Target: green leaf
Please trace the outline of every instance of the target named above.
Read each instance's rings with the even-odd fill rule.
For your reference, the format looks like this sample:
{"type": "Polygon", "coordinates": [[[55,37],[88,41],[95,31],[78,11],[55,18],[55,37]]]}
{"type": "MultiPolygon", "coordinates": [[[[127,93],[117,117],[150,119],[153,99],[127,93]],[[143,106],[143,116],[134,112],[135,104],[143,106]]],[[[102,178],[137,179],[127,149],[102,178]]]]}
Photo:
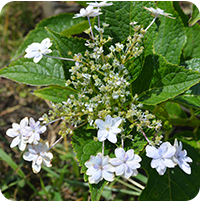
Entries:
{"type": "Polygon", "coordinates": [[[200,28],[199,24],[195,24],[195,25],[191,27],[187,27],[185,28],[187,39],[187,41],[183,50],[183,55],[186,61],[192,58],[200,58],[200,28]]]}
{"type": "Polygon", "coordinates": [[[182,93],[188,89],[192,86],[199,82],[200,78],[200,74],[196,71],[188,70],[182,67],[168,63],[162,56],[152,55],[148,55],[145,60],[142,71],[136,80],[132,83],[133,91],[133,95],[138,94],[141,102],[147,105],[154,105],[160,103],[169,99],[177,96],[182,93]]]}
{"type": "Polygon", "coordinates": [[[186,37],[185,32],[182,21],[179,17],[178,13],[173,9],[171,1],[158,1],[157,4],[158,8],[162,9],[167,13],[169,13],[174,14],[172,15],[176,17],[176,19],[172,19],[162,16],[160,18],[161,23],[159,27],[158,34],[154,43],[154,52],[158,54],[160,54],[164,56],[168,62],[175,64],[179,64],[182,50],[186,42],[186,37]]]}
{"type": "MultiPolygon", "coordinates": [[[[61,86],[65,86],[66,79],[65,78],[61,60],[45,57],[43,57],[39,63],[35,63],[34,64],[33,59],[28,59],[22,58],[17,60],[13,62],[7,67],[4,68],[0,70],[0,76],[2,76],[13,80],[19,82],[32,85],[48,85],[52,84],[61,86]]],[[[59,54],[55,51],[53,51],[52,55],[56,56],[59,54]]]]}
{"type": "Polygon", "coordinates": [[[34,42],[39,42],[39,43],[45,38],[49,37],[48,33],[46,32],[45,27],[49,27],[49,28],[54,30],[54,31],[59,33],[85,20],[82,18],[78,18],[74,19],[71,17],[75,16],[73,14],[63,13],[46,19],[45,19],[39,22],[34,30],[30,31],[28,35],[26,36],[25,40],[21,45],[15,55],[13,59],[17,59],[20,55],[24,54],[24,52],[28,45],[29,45],[34,42]]]}
{"type": "Polygon", "coordinates": [[[179,118],[187,118],[187,115],[186,114],[182,109],[179,104],[172,102],[166,102],[165,105],[167,112],[168,112],[169,118],[176,118],[174,119],[179,118]]]}
{"type": "Polygon", "coordinates": [[[69,95],[73,94],[77,94],[77,91],[74,89],[70,87],[53,86],[49,86],[49,87],[37,90],[34,91],[34,94],[39,97],[43,99],[45,99],[56,103],[65,102],[67,101],[69,95]]]}
{"type": "Polygon", "coordinates": [[[25,176],[25,175],[21,169],[19,167],[13,160],[9,155],[0,148],[0,158],[8,164],[13,170],[17,172],[18,175],[22,178],[26,177],[25,176]]]}
{"type": "MultiPolygon", "coordinates": [[[[46,29],[51,37],[52,37],[56,44],[57,48],[59,51],[61,56],[65,58],[72,58],[72,55],[77,54],[79,53],[84,54],[86,50],[85,41],[84,39],[75,37],[76,38],[74,38],[70,36],[68,37],[60,34],[48,28],[46,28],[46,29]],[[69,52],[71,52],[71,55],[69,55],[69,52]]],[[[67,78],[69,78],[69,73],[68,71],[71,66],[75,64],[75,62],[68,61],[64,61],[63,59],[64,69],[66,73],[67,78]]]]}
{"type": "Polygon", "coordinates": [[[192,26],[197,23],[198,20],[199,22],[200,18],[200,14],[199,10],[195,4],[193,4],[192,12],[191,17],[189,21],[189,25],[192,26]]]}
{"type": "Polygon", "coordinates": [[[178,133],[174,135],[174,138],[176,138],[181,141],[185,142],[193,147],[197,149],[200,149],[200,130],[199,130],[195,133],[194,133],[191,131],[185,131],[178,133]]]}
{"type": "MultiPolygon", "coordinates": [[[[88,20],[81,22],[75,25],[74,25],[71,27],[62,31],[60,34],[67,36],[75,35],[83,33],[84,30],[89,28],[89,24],[88,20]]],[[[89,20],[91,21],[91,25],[93,24],[94,20],[94,19],[89,20]]]]}
{"type": "Polygon", "coordinates": [[[186,149],[189,157],[191,157],[193,161],[190,165],[192,171],[190,175],[185,173],[177,166],[172,169],[167,168],[167,170],[165,174],[161,176],[157,173],[156,169],[152,169],[150,165],[151,159],[145,156],[145,152],[142,157],[143,161],[141,162],[141,166],[146,170],[149,177],[148,182],[145,188],[141,194],[138,200],[147,201],[174,201],[179,201],[190,200],[196,196],[199,190],[200,184],[200,165],[199,167],[200,158],[198,150],[195,149],[189,145],[183,142],[183,149],[186,149]]]}

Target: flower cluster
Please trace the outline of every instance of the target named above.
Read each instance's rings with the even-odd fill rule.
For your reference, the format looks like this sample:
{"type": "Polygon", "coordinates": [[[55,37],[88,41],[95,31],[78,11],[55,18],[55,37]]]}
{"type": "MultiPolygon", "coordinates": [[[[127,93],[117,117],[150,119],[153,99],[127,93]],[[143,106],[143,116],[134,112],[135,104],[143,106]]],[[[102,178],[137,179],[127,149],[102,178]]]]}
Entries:
{"type": "Polygon", "coordinates": [[[46,141],[41,141],[40,134],[44,133],[46,130],[46,126],[41,126],[39,121],[35,122],[33,118],[28,119],[27,116],[20,121],[20,124],[14,123],[12,124],[12,128],[8,129],[6,132],[7,136],[11,137],[13,139],[10,146],[12,148],[16,146],[18,146],[21,151],[25,150],[28,143],[28,152],[26,152],[23,156],[24,159],[28,161],[32,161],[32,168],[34,173],[38,173],[41,170],[42,162],[45,166],[50,167],[51,165],[51,160],[54,156],[49,152],[47,152],[49,148],[48,142],[46,141]]]}
{"type": "Polygon", "coordinates": [[[182,144],[180,141],[178,145],[178,142],[176,138],[173,147],[169,142],[165,142],[161,144],[159,148],[157,148],[154,146],[147,145],[146,150],[146,156],[153,158],[151,162],[151,167],[156,169],[159,174],[159,175],[163,175],[165,172],[167,167],[170,168],[174,168],[177,164],[185,173],[190,174],[191,174],[191,168],[189,164],[187,163],[192,162],[192,159],[189,157],[187,157],[187,151],[185,150],[182,151],[182,144]]]}
{"type": "Polygon", "coordinates": [[[49,48],[52,44],[48,38],[44,39],[41,43],[32,43],[25,51],[26,53],[25,58],[34,58],[35,63],[39,62],[44,56],[62,60],[74,61],[76,63],[69,70],[69,78],[66,82],[66,86],[72,87],[72,94],[68,95],[67,100],[60,103],[52,103],[52,109],[49,113],[44,115],[41,119],[45,125],[41,125],[39,121],[35,122],[33,118],[25,118],[18,124],[14,123],[12,129],[8,129],[6,134],[14,139],[9,146],[13,147],[18,146],[21,151],[25,150],[27,144],[28,151],[24,153],[23,158],[28,161],[32,161],[32,168],[35,174],[40,171],[42,164],[50,168],[53,155],[48,151],[65,136],[72,133],[74,129],[86,124],[97,130],[97,138],[91,138],[102,142],[102,151],[90,156],[88,161],[85,161],[86,173],[89,177],[89,183],[96,184],[102,180],[113,181],[115,176],[121,176],[127,179],[138,174],[137,169],[141,167],[140,163],[142,159],[133,149],[124,150],[124,141],[127,137],[133,142],[137,141],[139,134],[144,137],[149,144],[146,147],[146,156],[152,158],[151,167],[156,169],[160,176],[166,172],[166,168],[172,168],[178,165],[185,173],[190,174],[191,170],[189,163],[193,160],[187,156],[187,151],[182,149],[182,143],[175,140],[173,147],[169,142],[161,142],[162,136],[155,136],[151,142],[147,137],[144,131],[149,128],[153,133],[159,131],[162,125],[161,121],[156,119],[155,115],[151,114],[148,110],[143,110],[143,104],[138,101],[138,95],[131,93],[131,77],[129,67],[134,59],[140,56],[143,52],[144,48],[143,43],[144,35],[154,22],[157,17],[161,15],[172,18],[169,14],[160,9],[144,8],[149,11],[155,16],[153,20],[145,30],[136,22],[130,22],[133,32],[122,42],[113,43],[112,37],[106,35],[109,24],[104,23],[100,24],[101,7],[110,6],[114,4],[113,3],[101,2],[90,3],[86,9],[82,8],[79,13],[72,18],[87,17],[89,22],[89,28],[84,31],[91,38],[85,41],[86,50],[81,53],[67,53],[72,58],[63,58],[46,55],[52,52],[49,48]],[[60,119],[62,120],[60,132],[61,138],[50,147],[47,141],[41,141],[40,134],[45,133],[47,125],[60,119]],[[105,142],[110,142],[117,146],[113,156],[105,155],[105,142]],[[90,17],[96,16],[98,20],[98,25],[91,26],[90,17]],[[137,135],[131,135],[135,131],[137,135]],[[118,141],[121,141],[120,147],[118,141]]]}

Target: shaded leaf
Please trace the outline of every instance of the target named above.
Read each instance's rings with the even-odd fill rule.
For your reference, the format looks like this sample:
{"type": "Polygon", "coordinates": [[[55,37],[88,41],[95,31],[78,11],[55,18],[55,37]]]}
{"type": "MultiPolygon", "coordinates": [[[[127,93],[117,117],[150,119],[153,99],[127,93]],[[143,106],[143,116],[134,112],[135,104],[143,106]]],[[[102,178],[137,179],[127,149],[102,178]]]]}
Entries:
{"type": "Polygon", "coordinates": [[[193,4],[191,17],[189,21],[189,25],[192,26],[197,23],[197,21],[201,20],[200,19],[200,15],[199,10],[195,4],[193,4]]]}

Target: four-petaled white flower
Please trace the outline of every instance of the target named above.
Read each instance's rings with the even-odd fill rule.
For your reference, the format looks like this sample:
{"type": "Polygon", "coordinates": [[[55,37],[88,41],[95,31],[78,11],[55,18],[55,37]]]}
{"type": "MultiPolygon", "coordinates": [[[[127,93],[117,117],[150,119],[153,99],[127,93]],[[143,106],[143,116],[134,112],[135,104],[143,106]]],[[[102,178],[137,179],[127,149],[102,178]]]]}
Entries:
{"type": "Polygon", "coordinates": [[[191,168],[189,164],[186,162],[192,162],[192,159],[191,158],[187,156],[187,151],[185,150],[182,151],[182,143],[180,140],[179,145],[177,139],[175,139],[174,144],[175,149],[176,147],[176,151],[173,157],[174,162],[179,165],[179,166],[185,173],[190,174],[191,174],[191,168]]]}
{"type": "Polygon", "coordinates": [[[114,180],[114,174],[115,173],[111,172],[111,164],[109,164],[109,156],[103,156],[101,155],[103,154],[99,153],[95,156],[91,155],[90,158],[91,159],[86,162],[85,161],[85,165],[88,169],[86,173],[89,177],[89,183],[93,184],[97,184],[99,182],[104,179],[111,182],[112,181],[114,180]]]}
{"type": "Polygon", "coordinates": [[[159,8],[155,9],[151,7],[150,8],[144,7],[142,7],[152,13],[153,15],[159,17],[157,16],[162,15],[169,18],[174,19],[176,18],[174,17],[169,16],[173,14],[171,14],[163,12],[165,11],[159,8]]]}
{"type": "Polygon", "coordinates": [[[100,119],[96,119],[95,122],[99,129],[97,134],[98,138],[99,141],[103,141],[107,139],[111,142],[114,143],[118,142],[117,141],[116,133],[117,134],[121,132],[121,131],[122,130],[117,127],[121,124],[122,120],[120,117],[113,118],[109,115],[107,115],[105,121],[104,121],[100,119]]]}
{"type": "Polygon", "coordinates": [[[92,3],[86,3],[89,4],[91,6],[101,8],[99,7],[104,7],[113,5],[113,3],[112,2],[108,3],[106,2],[108,1],[103,1],[99,3],[98,2],[92,3]]]}
{"type": "Polygon", "coordinates": [[[25,49],[26,55],[23,57],[28,58],[34,58],[33,62],[37,63],[42,59],[43,55],[44,54],[48,54],[52,52],[52,50],[48,48],[53,44],[51,43],[49,38],[45,38],[41,43],[32,43],[31,46],[30,44],[26,50],[25,49]]]}
{"type": "Polygon", "coordinates": [[[42,165],[43,164],[48,167],[52,167],[51,160],[53,157],[52,153],[48,152],[49,146],[48,141],[47,141],[42,142],[44,143],[40,142],[36,145],[28,145],[28,150],[23,156],[23,158],[27,161],[32,161],[32,169],[34,173],[38,173],[41,169],[42,165]]]}
{"type": "Polygon", "coordinates": [[[87,6],[86,9],[84,8],[81,9],[79,14],[74,14],[76,15],[72,18],[85,17],[94,17],[99,15],[103,13],[98,12],[101,10],[99,9],[94,9],[93,6],[87,6]]]}
{"type": "Polygon", "coordinates": [[[151,167],[156,169],[159,174],[159,175],[163,175],[165,173],[166,169],[166,167],[172,168],[176,165],[175,164],[172,158],[174,155],[177,149],[168,142],[163,142],[157,150],[157,148],[153,146],[147,145],[146,150],[146,156],[153,158],[151,162],[151,167]]]}
{"type": "Polygon", "coordinates": [[[29,126],[26,127],[28,140],[27,142],[31,144],[31,143],[36,144],[37,144],[40,139],[40,134],[45,132],[46,130],[46,126],[41,126],[39,121],[35,122],[33,118],[31,117],[29,120],[29,126]]]}
{"type": "Polygon", "coordinates": [[[137,168],[140,168],[141,165],[138,163],[142,160],[140,156],[136,154],[134,154],[134,150],[133,149],[129,149],[126,153],[125,150],[122,148],[116,148],[115,150],[115,154],[117,158],[110,158],[109,162],[115,167],[113,169],[112,167],[112,172],[115,172],[117,176],[123,175],[122,176],[127,179],[131,177],[132,176],[136,176],[138,173],[137,168]]]}
{"type": "Polygon", "coordinates": [[[25,129],[28,125],[28,118],[26,117],[20,121],[20,124],[14,123],[12,124],[12,128],[8,129],[6,132],[6,134],[10,137],[14,138],[11,143],[10,146],[12,148],[18,145],[19,149],[22,151],[24,151],[26,147],[27,140],[26,136],[27,132],[25,129]]]}

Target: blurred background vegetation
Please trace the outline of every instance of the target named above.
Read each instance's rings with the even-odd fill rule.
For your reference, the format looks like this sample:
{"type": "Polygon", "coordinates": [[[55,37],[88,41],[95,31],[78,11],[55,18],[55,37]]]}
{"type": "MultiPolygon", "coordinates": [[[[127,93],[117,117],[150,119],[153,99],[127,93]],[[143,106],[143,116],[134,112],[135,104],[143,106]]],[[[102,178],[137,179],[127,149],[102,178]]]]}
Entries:
{"type": "MultiPolygon", "coordinates": [[[[69,138],[65,138],[63,142],[57,145],[53,149],[54,158],[52,162],[54,167],[49,168],[43,167],[39,174],[33,174],[31,167],[31,162],[27,162],[22,159],[22,153],[16,148],[11,149],[9,146],[11,140],[6,136],[5,132],[14,122],[19,123],[22,118],[26,117],[32,117],[36,120],[49,110],[50,103],[34,96],[30,93],[33,87],[13,82],[4,78],[0,78],[0,151],[4,157],[2,161],[0,157],[0,190],[6,198],[13,200],[91,200],[88,189],[88,183],[83,182],[83,174],[80,174],[80,168],[76,160],[69,138]]],[[[84,4],[85,6],[85,2],[65,2],[67,1],[49,2],[15,1],[5,5],[1,11],[0,18],[0,68],[8,64],[15,52],[30,30],[34,29],[37,23],[44,18],[63,12],[77,13],[84,4]]],[[[112,183],[107,186],[102,195],[101,200],[137,200],[139,194],[146,184],[147,180],[146,173],[142,170],[140,175],[134,180],[142,186],[137,187],[132,183],[122,181],[118,178],[112,183]]],[[[43,135],[52,144],[58,137],[57,133],[59,128],[59,122],[55,122],[52,126],[49,126],[49,130],[43,135]]],[[[190,15],[192,4],[188,2],[181,2],[182,8],[187,15],[190,15]]]]}

